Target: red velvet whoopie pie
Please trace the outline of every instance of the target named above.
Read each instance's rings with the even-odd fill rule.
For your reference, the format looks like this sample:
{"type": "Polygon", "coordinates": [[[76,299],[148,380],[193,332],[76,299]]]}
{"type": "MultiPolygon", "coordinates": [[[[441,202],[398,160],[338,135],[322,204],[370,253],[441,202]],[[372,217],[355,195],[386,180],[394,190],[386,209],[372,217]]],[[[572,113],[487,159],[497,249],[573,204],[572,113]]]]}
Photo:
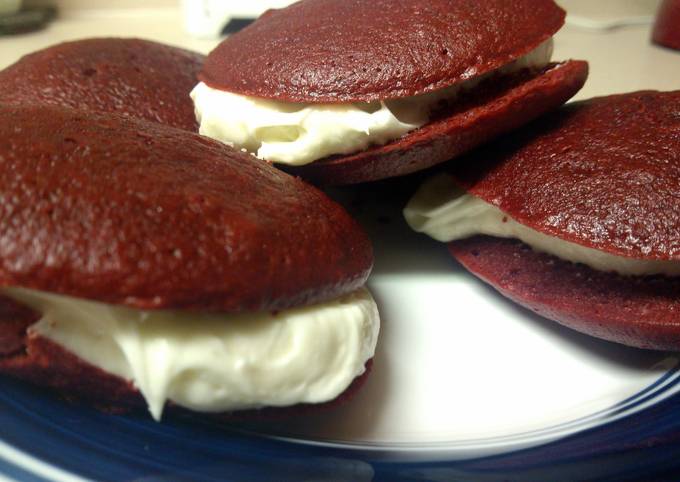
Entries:
{"type": "MultiPolygon", "coordinates": [[[[444,203],[433,203],[425,210],[432,213],[448,204],[448,226],[454,230],[437,238],[446,241],[453,256],[473,273],[507,297],[541,315],[586,334],[634,347],[680,351],[680,142],[680,92],[642,91],[572,103],[492,145],[474,152],[465,161],[451,166],[437,182],[442,191],[456,192],[444,203]]],[[[411,220],[423,227],[424,223],[411,213],[411,220]]],[[[407,211],[418,205],[415,197],[407,211]]]]}
{"type": "Polygon", "coordinates": [[[95,38],[62,43],[28,54],[12,65],[0,72],[0,103],[24,105],[31,104],[53,105],[98,112],[118,113],[196,132],[198,128],[189,94],[195,83],[204,58],[201,54],[147,40],[118,38],[95,38]]]}
{"type": "Polygon", "coordinates": [[[375,303],[363,286],[373,265],[371,242],[356,222],[340,207],[316,189],[256,159],[197,134],[129,117],[42,106],[0,106],[0,224],[0,372],[56,389],[65,397],[81,399],[113,411],[146,404],[158,420],[167,399],[173,406],[210,413],[328,402],[358,387],[374,350],[379,324],[375,303]],[[342,337],[357,331],[358,348],[342,337]],[[315,386],[327,370],[333,376],[319,387],[315,386]],[[275,389],[261,383],[271,372],[275,389]]]}
{"type": "Polygon", "coordinates": [[[652,32],[652,39],[656,44],[680,51],[680,30],[678,26],[680,23],[680,0],[664,0],[660,5],[656,16],[656,20],[652,32]]]}
{"type": "Polygon", "coordinates": [[[351,184],[397,176],[421,170],[450,159],[502,133],[518,127],[564,103],[582,87],[587,76],[587,63],[578,60],[551,64],[552,36],[564,23],[565,12],[551,0],[404,0],[303,0],[284,9],[268,11],[253,24],[223,41],[206,59],[193,95],[201,125],[201,132],[284,166],[288,171],[322,184],[351,184]],[[241,117],[228,113],[240,109],[241,117]]]}

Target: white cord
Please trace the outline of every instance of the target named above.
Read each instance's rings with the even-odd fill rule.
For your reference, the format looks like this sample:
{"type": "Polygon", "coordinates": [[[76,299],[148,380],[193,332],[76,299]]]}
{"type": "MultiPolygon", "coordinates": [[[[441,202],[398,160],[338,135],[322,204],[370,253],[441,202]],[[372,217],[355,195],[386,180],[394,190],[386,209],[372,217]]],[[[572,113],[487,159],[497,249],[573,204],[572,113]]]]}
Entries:
{"type": "Polygon", "coordinates": [[[566,21],[567,24],[575,27],[590,30],[603,31],[616,29],[630,26],[645,25],[651,24],[653,20],[653,16],[641,16],[622,18],[610,20],[597,20],[585,17],[568,14],[566,21]]]}

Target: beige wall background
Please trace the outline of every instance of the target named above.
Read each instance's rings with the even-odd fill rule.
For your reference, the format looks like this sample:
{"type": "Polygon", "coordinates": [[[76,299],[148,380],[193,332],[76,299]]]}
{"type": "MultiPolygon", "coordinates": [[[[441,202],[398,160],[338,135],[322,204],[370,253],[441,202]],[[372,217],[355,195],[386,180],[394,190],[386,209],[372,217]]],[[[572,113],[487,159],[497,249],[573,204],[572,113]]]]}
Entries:
{"type": "Polygon", "coordinates": [[[136,0],[118,0],[112,1],[98,0],[24,0],[24,4],[36,5],[55,4],[63,10],[84,9],[141,9],[179,7],[179,0],[146,0],[142,1],[136,0]]]}
{"type": "Polygon", "coordinates": [[[606,20],[614,18],[619,18],[627,16],[641,16],[654,14],[661,0],[556,0],[569,14],[581,16],[599,20],[606,20]]]}
{"type": "MultiPolygon", "coordinates": [[[[629,15],[633,16],[654,14],[661,0],[556,0],[561,5],[571,13],[598,19],[605,19],[614,16],[629,15]]],[[[98,0],[56,0],[57,5],[65,10],[74,9],[138,9],[179,7],[180,0],[118,0],[114,1],[98,0]]],[[[227,4],[249,3],[247,0],[222,0],[227,4]]],[[[55,3],[48,0],[24,0],[28,3],[55,3]]]]}

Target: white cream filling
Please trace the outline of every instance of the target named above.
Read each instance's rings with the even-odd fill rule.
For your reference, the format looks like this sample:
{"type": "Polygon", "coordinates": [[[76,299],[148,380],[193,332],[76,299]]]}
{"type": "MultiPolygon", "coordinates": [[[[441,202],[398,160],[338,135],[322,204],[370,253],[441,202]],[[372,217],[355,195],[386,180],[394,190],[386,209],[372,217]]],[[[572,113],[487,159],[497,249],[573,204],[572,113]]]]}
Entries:
{"type": "Polygon", "coordinates": [[[434,92],[411,97],[368,103],[322,104],[287,103],[260,98],[244,96],[211,88],[201,82],[191,92],[201,134],[255,154],[260,158],[273,162],[295,165],[303,165],[334,154],[348,154],[361,151],[372,145],[382,145],[426,124],[433,110],[442,103],[454,101],[462,92],[475,88],[481,81],[495,75],[509,74],[527,68],[543,68],[550,62],[554,43],[550,38],[528,54],[494,71],[434,92]]]}
{"type": "Polygon", "coordinates": [[[448,175],[440,174],[425,182],[409,202],[403,212],[406,221],[415,231],[424,233],[439,241],[446,242],[458,240],[477,235],[486,235],[505,238],[516,238],[538,251],[547,253],[568,261],[584,264],[596,270],[627,275],[645,275],[662,274],[672,276],[680,276],[680,262],[674,261],[636,259],[611,254],[541,233],[517,222],[498,208],[456,187],[448,175]]]}
{"type": "Polygon", "coordinates": [[[285,406],[301,403],[319,403],[337,398],[365,368],[365,364],[374,355],[380,323],[376,305],[368,290],[362,289],[327,303],[283,311],[273,314],[267,312],[237,315],[196,313],[177,311],[145,311],[20,288],[7,288],[2,293],[42,313],[42,318],[29,329],[47,338],[94,366],[132,382],[145,398],[152,416],[159,421],[167,400],[196,411],[218,412],[267,406],[285,406]]]}

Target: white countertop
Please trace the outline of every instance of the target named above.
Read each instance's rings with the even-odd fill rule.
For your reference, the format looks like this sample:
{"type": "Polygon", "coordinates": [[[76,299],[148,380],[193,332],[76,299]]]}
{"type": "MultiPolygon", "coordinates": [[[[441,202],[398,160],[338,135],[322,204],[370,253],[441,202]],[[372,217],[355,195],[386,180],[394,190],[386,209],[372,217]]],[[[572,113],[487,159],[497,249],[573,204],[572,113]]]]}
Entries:
{"type": "MultiPolygon", "coordinates": [[[[556,36],[554,59],[561,60],[569,58],[584,59],[590,62],[591,74],[586,86],[575,98],[585,98],[604,94],[646,89],[672,90],[680,88],[680,53],[650,44],[650,26],[633,26],[602,32],[585,30],[567,24],[556,36]]],[[[51,24],[44,30],[34,33],[0,38],[0,68],[4,68],[25,54],[63,41],[96,36],[121,36],[146,38],[208,53],[219,41],[193,38],[183,31],[180,9],[166,8],[150,9],[110,10],[91,10],[67,14],[51,24]]]]}

